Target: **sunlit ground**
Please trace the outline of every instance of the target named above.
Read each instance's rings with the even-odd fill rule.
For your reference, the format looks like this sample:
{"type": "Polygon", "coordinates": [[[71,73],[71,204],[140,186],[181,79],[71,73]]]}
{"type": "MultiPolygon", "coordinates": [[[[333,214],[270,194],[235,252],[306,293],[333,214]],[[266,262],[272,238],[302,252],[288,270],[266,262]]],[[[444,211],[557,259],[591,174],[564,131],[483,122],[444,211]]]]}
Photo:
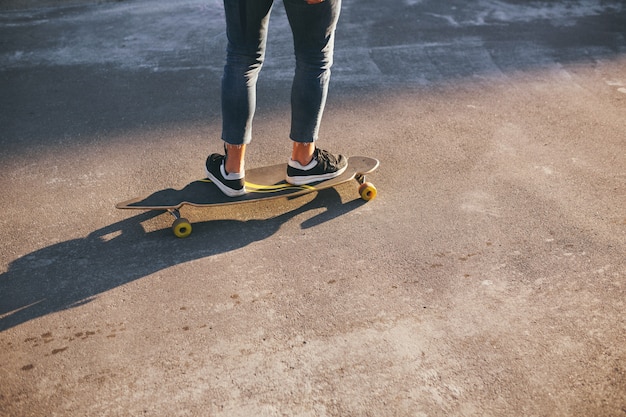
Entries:
{"type": "MultiPolygon", "coordinates": [[[[1,32],[29,33],[23,44],[2,44],[1,115],[0,191],[4,213],[0,222],[0,408],[11,414],[108,415],[621,415],[626,404],[624,294],[626,234],[625,58],[621,4],[590,1],[539,7],[481,0],[473,9],[460,2],[392,2],[383,10],[376,2],[345,1],[334,78],[319,145],[350,155],[377,156],[382,165],[373,177],[380,196],[369,204],[360,203],[354,185],[293,200],[208,210],[183,208],[195,229],[190,239],[176,240],[169,230],[172,216],[115,210],[114,203],[168,187],[180,187],[201,176],[205,155],[220,149],[219,81],[224,38],[218,2],[186,2],[181,7],[157,1],[116,3],[62,13],[2,14],[1,32]]],[[[284,162],[288,154],[290,53],[288,39],[276,36],[260,86],[254,141],[247,164],[252,167],[284,162]]],[[[280,5],[272,22],[275,35],[287,27],[280,5]]]]}

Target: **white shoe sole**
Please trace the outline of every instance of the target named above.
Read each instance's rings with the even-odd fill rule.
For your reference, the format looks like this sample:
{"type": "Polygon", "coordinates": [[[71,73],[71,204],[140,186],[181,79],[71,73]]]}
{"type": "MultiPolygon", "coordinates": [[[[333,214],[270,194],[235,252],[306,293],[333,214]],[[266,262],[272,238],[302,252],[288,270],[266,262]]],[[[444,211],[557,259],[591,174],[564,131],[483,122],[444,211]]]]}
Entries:
{"type": "Polygon", "coordinates": [[[235,190],[225,185],[218,180],[213,174],[209,172],[205,166],[205,173],[206,177],[210,179],[223,193],[229,197],[239,197],[245,195],[247,192],[245,186],[240,190],[235,190]]]}
{"type": "Polygon", "coordinates": [[[339,176],[344,173],[347,168],[347,164],[345,167],[337,171],[330,173],[318,175],[306,176],[297,176],[293,177],[287,176],[286,179],[287,182],[293,185],[306,185],[312,183],[331,179],[339,176]]]}

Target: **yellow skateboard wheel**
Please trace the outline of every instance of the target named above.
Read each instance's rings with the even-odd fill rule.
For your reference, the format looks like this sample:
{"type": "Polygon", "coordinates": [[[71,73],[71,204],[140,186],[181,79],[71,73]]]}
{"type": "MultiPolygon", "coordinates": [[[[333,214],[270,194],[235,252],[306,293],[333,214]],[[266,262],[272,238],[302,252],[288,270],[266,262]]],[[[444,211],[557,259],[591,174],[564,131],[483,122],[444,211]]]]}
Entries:
{"type": "Polygon", "coordinates": [[[187,219],[183,218],[178,218],[173,222],[172,228],[174,235],[179,238],[185,238],[190,235],[192,231],[192,227],[190,223],[187,219]]]}
{"type": "Polygon", "coordinates": [[[359,188],[359,193],[362,199],[366,201],[369,201],[375,198],[377,194],[377,190],[375,186],[371,183],[369,182],[364,182],[366,183],[361,184],[359,188]]]}

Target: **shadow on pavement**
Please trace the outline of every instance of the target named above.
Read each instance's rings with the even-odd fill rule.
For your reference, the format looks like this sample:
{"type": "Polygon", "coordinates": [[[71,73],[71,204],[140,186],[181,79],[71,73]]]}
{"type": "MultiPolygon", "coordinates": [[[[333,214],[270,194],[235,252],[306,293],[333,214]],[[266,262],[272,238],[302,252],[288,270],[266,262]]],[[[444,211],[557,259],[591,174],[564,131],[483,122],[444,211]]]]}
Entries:
{"type": "Polygon", "coordinates": [[[168,230],[158,230],[146,233],[140,223],[163,213],[159,211],[146,212],[95,231],[85,238],[66,241],[36,251],[12,262],[7,272],[0,275],[0,332],[38,317],[86,304],[104,292],[178,264],[232,251],[272,236],[285,223],[300,214],[321,208],[326,210],[304,221],[301,228],[311,228],[345,214],[361,206],[365,201],[358,199],[343,203],[337,189],[327,189],[318,193],[314,199],[295,209],[265,220],[217,220],[194,223],[194,233],[190,238],[179,240],[173,237],[168,230]]]}

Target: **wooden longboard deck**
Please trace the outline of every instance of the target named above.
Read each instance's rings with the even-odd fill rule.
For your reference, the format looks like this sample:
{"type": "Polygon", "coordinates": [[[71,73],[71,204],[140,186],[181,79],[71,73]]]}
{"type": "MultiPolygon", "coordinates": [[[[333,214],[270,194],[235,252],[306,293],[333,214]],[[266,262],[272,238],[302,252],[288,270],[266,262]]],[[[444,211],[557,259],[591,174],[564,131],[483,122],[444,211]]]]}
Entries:
{"type": "Polygon", "coordinates": [[[170,210],[176,210],[185,205],[189,205],[202,207],[235,204],[260,200],[301,195],[335,186],[351,180],[358,176],[363,176],[375,170],[379,164],[378,160],[366,157],[349,157],[347,170],[338,177],[309,185],[296,186],[286,183],[285,179],[287,164],[280,164],[264,167],[251,169],[246,171],[246,185],[247,193],[240,197],[227,197],[208,178],[192,182],[180,190],[170,188],[158,191],[146,197],[136,198],[116,204],[117,209],[170,210]]]}

